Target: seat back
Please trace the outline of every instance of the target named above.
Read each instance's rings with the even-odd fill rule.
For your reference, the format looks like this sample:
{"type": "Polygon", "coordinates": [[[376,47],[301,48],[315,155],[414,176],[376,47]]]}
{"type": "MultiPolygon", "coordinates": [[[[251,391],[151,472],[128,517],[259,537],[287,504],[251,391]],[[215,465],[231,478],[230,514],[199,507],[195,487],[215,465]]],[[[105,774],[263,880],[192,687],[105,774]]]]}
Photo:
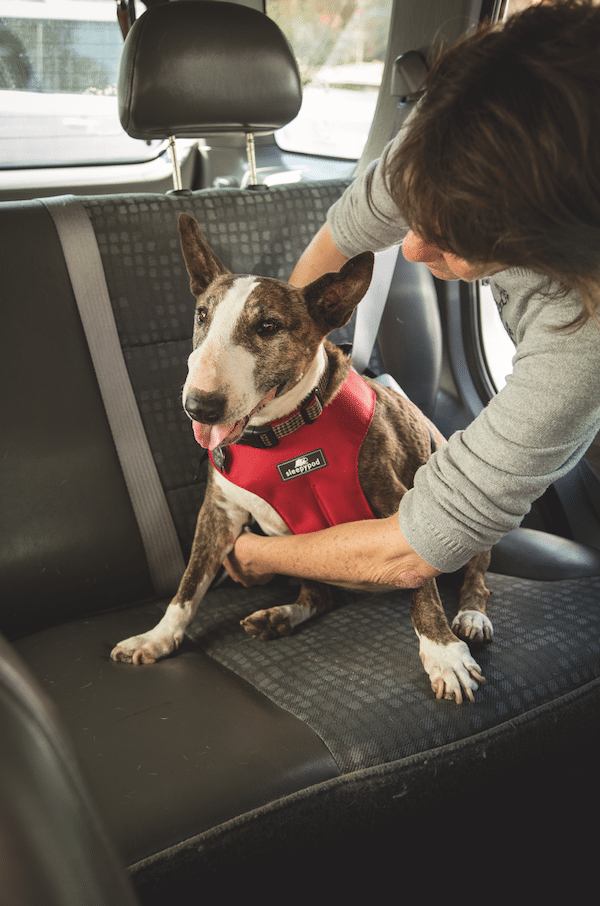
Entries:
{"type": "MultiPolygon", "coordinates": [[[[0,230],[5,237],[0,352],[2,455],[0,459],[0,630],[11,637],[77,616],[122,607],[154,595],[145,553],[104,408],[60,244],[50,214],[40,202],[0,204],[0,230]]],[[[203,465],[180,400],[191,343],[194,303],[180,249],[177,219],[181,210],[196,216],[214,252],[232,271],[285,278],[348,181],[331,181],[274,187],[264,191],[214,189],[185,194],[81,197],[98,242],[120,344],[146,435],[185,559],[189,555],[196,519],[204,494],[203,465]]]]}

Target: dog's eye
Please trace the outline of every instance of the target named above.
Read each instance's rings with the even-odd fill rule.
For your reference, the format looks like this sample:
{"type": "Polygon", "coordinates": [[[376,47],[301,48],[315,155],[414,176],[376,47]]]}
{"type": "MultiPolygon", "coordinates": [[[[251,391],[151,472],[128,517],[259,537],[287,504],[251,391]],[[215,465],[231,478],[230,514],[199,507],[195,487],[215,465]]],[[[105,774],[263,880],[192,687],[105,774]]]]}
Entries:
{"type": "Polygon", "coordinates": [[[207,309],[203,307],[199,307],[196,312],[196,320],[197,324],[201,325],[205,321],[207,317],[207,309]]]}
{"type": "Polygon", "coordinates": [[[279,329],[279,324],[273,319],[265,319],[259,323],[257,328],[257,332],[259,336],[270,336],[276,333],[279,329]]]}

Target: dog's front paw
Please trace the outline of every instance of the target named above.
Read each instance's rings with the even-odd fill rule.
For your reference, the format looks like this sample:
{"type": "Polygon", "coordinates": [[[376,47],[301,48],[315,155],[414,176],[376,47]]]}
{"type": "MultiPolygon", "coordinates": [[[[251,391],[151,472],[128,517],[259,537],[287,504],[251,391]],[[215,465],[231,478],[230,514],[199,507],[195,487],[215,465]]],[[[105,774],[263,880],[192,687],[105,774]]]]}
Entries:
{"type": "Polygon", "coordinates": [[[146,665],[153,664],[158,660],[167,656],[179,647],[182,637],[172,636],[157,636],[151,631],[145,634],[129,638],[118,643],[113,649],[110,656],[112,660],[137,665],[146,665]]]}
{"type": "Polygon", "coordinates": [[[268,609],[258,610],[239,622],[248,634],[254,637],[263,640],[271,640],[291,635],[293,631],[293,626],[287,607],[275,607],[268,609]]]}
{"type": "Polygon", "coordinates": [[[492,641],[494,632],[492,623],[486,615],[477,610],[463,610],[456,615],[452,623],[452,630],[458,637],[463,639],[472,643],[482,643],[492,641]]]}
{"type": "Polygon", "coordinates": [[[443,645],[421,636],[420,645],[420,656],[424,667],[429,676],[432,688],[438,700],[444,698],[456,701],[457,705],[463,703],[463,693],[472,702],[479,683],[486,682],[479,666],[472,657],[466,644],[460,641],[443,645]]]}

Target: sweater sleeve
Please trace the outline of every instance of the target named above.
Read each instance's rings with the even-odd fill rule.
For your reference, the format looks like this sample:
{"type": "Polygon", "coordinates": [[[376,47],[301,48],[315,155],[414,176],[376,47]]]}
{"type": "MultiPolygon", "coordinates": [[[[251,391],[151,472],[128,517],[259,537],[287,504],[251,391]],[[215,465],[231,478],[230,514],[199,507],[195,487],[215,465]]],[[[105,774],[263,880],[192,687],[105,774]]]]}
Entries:
{"type": "Polygon", "coordinates": [[[555,330],[575,317],[580,307],[577,299],[553,300],[539,293],[529,297],[516,331],[517,349],[508,383],[466,430],[454,434],[416,474],[414,486],[401,500],[399,516],[401,528],[409,544],[430,564],[444,573],[456,570],[478,552],[489,548],[507,532],[518,526],[532,504],[552,482],[568,472],[583,455],[600,429],[600,327],[592,320],[578,330],[555,330]]]}
{"type": "Polygon", "coordinates": [[[363,251],[378,251],[399,243],[403,240],[408,228],[389,192],[386,176],[388,169],[389,161],[404,133],[404,128],[395,139],[387,145],[379,159],[375,161],[351,184],[343,195],[329,210],[327,220],[333,240],[340,251],[349,258],[363,251]]]}

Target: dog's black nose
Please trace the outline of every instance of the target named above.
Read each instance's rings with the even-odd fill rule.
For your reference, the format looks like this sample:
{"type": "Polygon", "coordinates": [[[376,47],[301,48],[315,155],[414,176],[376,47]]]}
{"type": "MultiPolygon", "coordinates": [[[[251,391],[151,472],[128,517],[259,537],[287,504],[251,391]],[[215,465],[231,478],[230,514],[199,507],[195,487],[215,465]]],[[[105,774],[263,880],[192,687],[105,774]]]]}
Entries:
{"type": "Polygon", "coordinates": [[[217,392],[206,392],[194,390],[188,393],[184,405],[185,410],[192,419],[203,424],[218,424],[223,421],[223,417],[226,405],[226,398],[221,394],[217,392]]]}

